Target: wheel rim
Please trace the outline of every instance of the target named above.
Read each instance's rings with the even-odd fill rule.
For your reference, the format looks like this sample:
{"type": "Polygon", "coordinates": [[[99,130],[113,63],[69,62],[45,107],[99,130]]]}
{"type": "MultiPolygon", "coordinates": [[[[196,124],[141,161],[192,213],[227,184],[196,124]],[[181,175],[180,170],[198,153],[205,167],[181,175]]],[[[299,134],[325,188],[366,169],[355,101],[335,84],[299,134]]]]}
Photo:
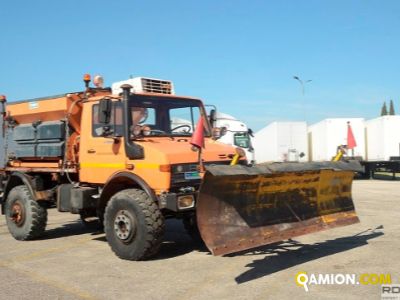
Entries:
{"type": "Polygon", "coordinates": [[[126,243],[129,242],[135,237],[136,233],[136,220],[128,211],[124,210],[121,210],[117,212],[117,213],[114,220],[114,230],[116,234],[117,237],[122,241],[126,243]]]}
{"type": "Polygon", "coordinates": [[[19,227],[22,226],[25,220],[25,212],[24,207],[20,201],[18,200],[12,204],[12,205],[9,217],[10,217],[11,221],[19,227]]]}

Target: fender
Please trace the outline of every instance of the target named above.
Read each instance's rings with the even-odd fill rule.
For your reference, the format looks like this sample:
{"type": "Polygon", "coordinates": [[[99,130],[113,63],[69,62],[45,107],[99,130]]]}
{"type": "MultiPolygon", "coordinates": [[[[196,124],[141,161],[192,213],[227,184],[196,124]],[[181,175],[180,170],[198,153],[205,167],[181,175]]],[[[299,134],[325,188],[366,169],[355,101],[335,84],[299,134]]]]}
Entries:
{"type": "Polygon", "coordinates": [[[122,171],[113,174],[107,181],[104,186],[101,193],[100,198],[99,205],[99,209],[102,210],[105,208],[106,204],[113,194],[121,190],[118,186],[122,185],[127,187],[131,186],[140,188],[146,192],[150,196],[153,201],[157,202],[158,199],[154,192],[146,182],[142,178],[135,174],[128,172],[122,171]]]}

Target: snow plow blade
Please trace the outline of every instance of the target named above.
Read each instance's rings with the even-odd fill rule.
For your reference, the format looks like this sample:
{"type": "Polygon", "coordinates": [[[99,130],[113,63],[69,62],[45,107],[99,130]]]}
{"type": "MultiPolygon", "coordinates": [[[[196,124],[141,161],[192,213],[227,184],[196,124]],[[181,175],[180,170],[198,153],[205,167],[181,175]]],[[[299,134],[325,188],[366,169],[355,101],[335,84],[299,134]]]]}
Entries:
{"type": "Polygon", "coordinates": [[[197,222],[202,239],[213,255],[223,255],[253,248],[285,240],[298,236],[335,227],[348,225],[359,222],[351,196],[351,186],[355,171],[362,171],[361,165],[357,162],[293,163],[278,163],[258,165],[252,167],[242,166],[208,166],[199,193],[197,208],[197,222]]]}

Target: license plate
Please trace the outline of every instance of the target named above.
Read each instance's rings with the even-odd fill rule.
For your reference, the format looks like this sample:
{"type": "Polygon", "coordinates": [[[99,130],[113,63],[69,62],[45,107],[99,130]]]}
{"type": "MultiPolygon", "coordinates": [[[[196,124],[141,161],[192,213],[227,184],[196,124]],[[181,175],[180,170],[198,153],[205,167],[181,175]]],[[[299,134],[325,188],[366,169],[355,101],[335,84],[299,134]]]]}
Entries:
{"type": "Polygon", "coordinates": [[[201,177],[200,178],[200,173],[196,171],[192,172],[185,172],[184,176],[186,180],[200,179],[201,177]]]}

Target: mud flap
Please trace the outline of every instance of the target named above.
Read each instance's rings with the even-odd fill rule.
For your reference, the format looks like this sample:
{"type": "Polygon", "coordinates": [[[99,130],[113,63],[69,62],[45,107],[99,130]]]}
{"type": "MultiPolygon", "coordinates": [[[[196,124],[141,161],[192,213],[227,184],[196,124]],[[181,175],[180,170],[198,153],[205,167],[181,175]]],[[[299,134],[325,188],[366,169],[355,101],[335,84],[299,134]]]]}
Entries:
{"type": "Polygon", "coordinates": [[[258,165],[253,167],[239,166],[209,166],[205,175],[200,189],[197,206],[197,222],[202,238],[209,249],[214,255],[223,255],[285,240],[293,237],[334,227],[348,225],[359,222],[351,196],[351,186],[355,171],[362,171],[361,165],[357,162],[326,162],[324,163],[289,163],[258,165]]]}

